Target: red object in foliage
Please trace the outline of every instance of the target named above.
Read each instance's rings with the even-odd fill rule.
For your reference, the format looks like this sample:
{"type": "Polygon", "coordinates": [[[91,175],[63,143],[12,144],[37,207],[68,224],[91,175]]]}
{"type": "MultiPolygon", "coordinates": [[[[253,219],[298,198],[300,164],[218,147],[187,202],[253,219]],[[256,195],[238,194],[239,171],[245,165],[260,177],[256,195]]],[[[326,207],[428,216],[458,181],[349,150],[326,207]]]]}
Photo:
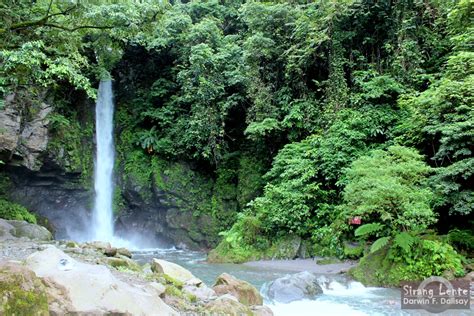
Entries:
{"type": "Polygon", "coordinates": [[[354,217],[350,218],[349,223],[351,225],[361,225],[361,217],[359,216],[354,217]]]}

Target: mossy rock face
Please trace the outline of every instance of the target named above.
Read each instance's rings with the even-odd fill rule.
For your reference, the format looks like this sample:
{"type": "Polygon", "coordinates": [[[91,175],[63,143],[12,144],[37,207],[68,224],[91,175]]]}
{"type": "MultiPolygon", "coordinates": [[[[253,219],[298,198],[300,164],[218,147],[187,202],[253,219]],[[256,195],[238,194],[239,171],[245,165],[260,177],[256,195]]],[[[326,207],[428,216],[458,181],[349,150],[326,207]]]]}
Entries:
{"type": "Polygon", "coordinates": [[[349,273],[353,278],[367,286],[398,286],[398,284],[394,284],[388,281],[386,278],[390,272],[390,269],[392,265],[386,258],[388,252],[388,248],[384,248],[376,252],[368,254],[362,258],[357,266],[349,270],[349,273]]]}
{"type": "Polygon", "coordinates": [[[291,236],[286,236],[280,239],[274,243],[270,250],[269,256],[273,259],[293,259],[297,257],[301,244],[301,239],[299,236],[289,235],[291,236]]]}
{"type": "Polygon", "coordinates": [[[131,259],[127,258],[129,257],[121,256],[120,255],[117,257],[109,257],[105,258],[105,263],[108,265],[117,269],[127,269],[132,271],[141,272],[142,270],[140,265],[131,259]]]}
{"type": "Polygon", "coordinates": [[[293,259],[299,256],[300,249],[302,241],[300,237],[296,236],[285,236],[284,238],[278,239],[267,249],[258,249],[250,245],[231,243],[225,240],[222,240],[217,247],[208,253],[207,261],[213,263],[242,263],[254,260],[271,259],[293,259]]]}
{"type": "Polygon", "coordinates": [[[211,250],[208,254],[207,261],[211,263],[243,263],[249,261],[263,259],[264,257],[263,253],[259,251],[252,247],[243,246],[235,247],[228,242],[224,238],[215,249],[211,250]]]}
{"type": "Polygon", "coordinates": [[[39,278],[31,271],[21,266],[8,263],[0,266],[0,315],[49,315],[48,301],[45,287],[39,278]]]}
{"type": "Polygon", "coordinates": [[[349,258],[350,259],[357,259],[363,256],[365,248],[364,244],[350,243],[345,243],[344,245],[344,249],[343,249],[345,257],[349,258]]]}
{"type": "Polygon", "coordinates": [[[371,253],[366,254],[360,261],[358,266],[350,270],[349,274],[365,285],[374,286],[378,286],[399,287],[401,281],[419,281],[432,276],[443,276],[449,280],[458,277],[462,277],[465,273],[462,266],[461,258],[450,245],[435,241],[423,239],[420,244],[412,248],[410,253],[402,256],[397,248],[387,246],[381,250],[371,253]]]}
{"type": "Polygon", "coordinates": [[[48,241],[52,240],[52,234],[45,228],[41,226],[34,224],[28,223],[24,221],[12,220],[8,222],[15,227],[15,237],[25,237],[37,240],[48,241]]]}

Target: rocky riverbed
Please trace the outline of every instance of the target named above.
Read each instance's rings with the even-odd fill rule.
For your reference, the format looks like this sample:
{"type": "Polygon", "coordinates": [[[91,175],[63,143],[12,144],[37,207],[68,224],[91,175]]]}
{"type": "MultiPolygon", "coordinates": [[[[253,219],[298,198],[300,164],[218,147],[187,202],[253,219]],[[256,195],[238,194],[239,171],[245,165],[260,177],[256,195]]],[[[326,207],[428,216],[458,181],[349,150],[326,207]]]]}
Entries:
{"type": "Polygon", "coordinates": [[[40,315],[61,315],[71,313],[82,315],[101,315],[105,314],[132,315],[272,315],[272,311],[263,305],[263,299],[258,290],[248,283],[225,273],[219,276],[211,288],[183,267],[165,260],[155,259],[141,265],[132,259],[132,254],[126,248],[115,248],[104,242],[78,243],[71,241],[54,241],[40,226],[24,223],[21,230],[17,230],[11,221],[0,220],[0,314],[28,315],[34,313],[40,315]]]}

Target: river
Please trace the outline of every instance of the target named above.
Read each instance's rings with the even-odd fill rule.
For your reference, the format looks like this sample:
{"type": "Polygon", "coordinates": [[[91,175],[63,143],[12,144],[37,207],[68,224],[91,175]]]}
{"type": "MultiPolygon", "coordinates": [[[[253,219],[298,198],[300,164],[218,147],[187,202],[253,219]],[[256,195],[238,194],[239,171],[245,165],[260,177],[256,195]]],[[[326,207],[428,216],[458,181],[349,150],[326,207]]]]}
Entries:
{"type": "Polygon", "coordinates": [[[323,293],[314,300],[303,300],[285,304],[276,303],[269,300],[265,294],[265,287],[266,283],[288,274],[296,272],[282,269],[256,267],[239,264],[210,264],[205,261],[206,253],[171,249],[167,250],[157,249],[138,251],[134,252],[134,259],[141,263],[151,262],[151,258],[164,259],[178,264],[189,270],[197,277],[204,281],[207,285],[212,286],[217,276],[224,272],[231,274],[240,279],[247,281],[259,289],[264,297],[264,303],[271,308],[276,316],[282,316],[329,315],[333,316],[340,315],[350,316],[355,315],[414,315],[400,309],[400,290],[383,288],[365,287],[360,283],[352,281],[342,274],[318,274],[319,282],[323,289],[323,293]]]}

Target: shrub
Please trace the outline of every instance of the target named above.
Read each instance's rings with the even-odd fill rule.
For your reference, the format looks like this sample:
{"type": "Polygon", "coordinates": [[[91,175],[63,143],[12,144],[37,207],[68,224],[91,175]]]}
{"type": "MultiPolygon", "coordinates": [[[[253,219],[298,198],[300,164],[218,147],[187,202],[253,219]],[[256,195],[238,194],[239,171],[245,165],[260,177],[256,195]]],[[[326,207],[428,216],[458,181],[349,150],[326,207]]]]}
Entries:
{"type": "Polygon", "coordinates": [[[421,239],[412,247],[409,253],[398,247],[390,246],[386,246],[376,251],[366,254],[361,260],[358,266],[350,271],[350,274],[357,280],[367,285],[376,286],[399,286],[401,281],[407,281],[422,280],[428,277],[435,276],[442,276],[449,279],[462,276],[464,272],[462,265],[462,258],[449,244],[436,240],[421,239]]]}
{"type": "Polygon", "coordinates": [[[371,251],[375,252],[390,243],[408,252],[415,240],[414,235],[423,231],[431,224],[435,222],[435,217],[430,205],[433,195],[426,184],[426,177],[431,169],[422,161],[422,157],[413,149],[400,146],[390,146],[387,151],[377,150],[372,151],[370,155],[362,157],[354,162],[347,173],[348,184],[344,191],[344,198],[345,204],[342,208],[346,210],[348,217],[355,216],[362,216],[367,223],[359,227],[355,232],[356,237],[367,239],[372,236],[379,238],[372,244],[371,251]]]}
{"type": "Polygon", "coordinates": [[[464,230],[454,229],[449,232],[447,236],[448,238],[448,242],[452,245],[454,245],[457,249],[468,252],[474,252],[474,236],[473,232],[469,230],[464,230]]]}
{"type": "Polygon", "coordinates": [[[450,278],[463,276],[464,272],[462,264],[462,257],[455,251],[451,245],[440,241],[423,239],[409,252],[404,251],[398,248],[390,248],[389,257],[397,266],[394,272],[401,280],[420,280],[432,276],[444,276],[450,278]]]}
{"type": "Polygon", "coordinates": [[[35,215],[31,213],[24,207],[18,204],[2,199],[0,199],[0,218],[11,220],[23,220],[32,223],[36,224],[36,219],[35,215]]]}

